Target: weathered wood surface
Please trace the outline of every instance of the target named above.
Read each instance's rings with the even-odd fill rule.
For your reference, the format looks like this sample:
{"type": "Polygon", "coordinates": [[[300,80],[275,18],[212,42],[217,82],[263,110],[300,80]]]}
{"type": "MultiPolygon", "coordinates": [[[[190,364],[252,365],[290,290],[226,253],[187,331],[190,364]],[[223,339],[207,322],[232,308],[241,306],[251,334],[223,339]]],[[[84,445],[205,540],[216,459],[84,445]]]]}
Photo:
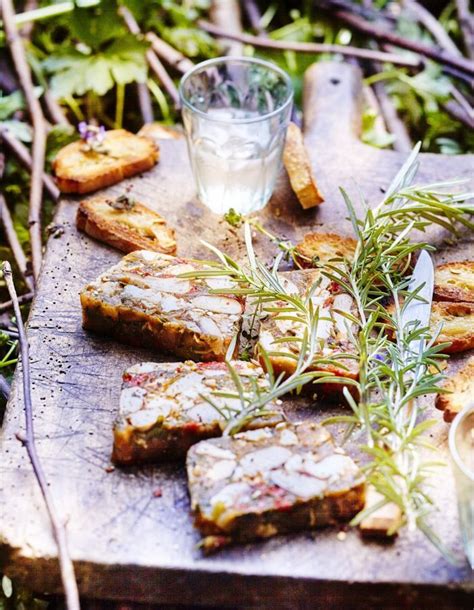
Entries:
{"type": "MultiPolygon", "coordinates": [[[[62,200],[55,221],[65,229],[61,238],[50,238],[39,290],[29,322],[36,431],[39,449],[57,506],[67,521],[70,551],[76,565],[80,589],[84,597],[216,606],[303,607],[370,607],[380,603],[385,607],[421,607],[435,601],[438,607],[464,607],[474,593],[474,586],[467,565],[451,566],[419,533],[404,531],[393,545],[363,542],[355,530],[340,541],[333,529],[272,539],[267,542],[229,549],[205,559],[196,548],[199,537],[192,525],[183,467],[171,465],[110,471],[111,429],[118,402],[122,369],[142,359],[157,359],[157,355],[87,334],[82,329],[78,294],[82,286],[120,258],[120,254],[78,233],[74,225],[77,200],[62,200]],[[161,498],[152,492],[161,489],[161,498]]],[[[331,63],[314,65],[307,74],[305,109],[305,134],[325,203],[317,210],[302,212],[282,174],[275,196],[261,215],[265,225],[295,240],[311,229],[351,233],[338,185],[344,185],[356,199],[359,187],[370,203],[376,203],[404,158],[398,153],[366,147],[357,140],[361,86],[360,73],[352,66],[331,63]]],[[[0,569],[38,590],[56,592],[60,588],[55,549],[46,515],[26,454],[14,435],[23,427],[22,393],[18,378],[5,417],[1,440],[0,569]]],[[[133,194],[164,215],[177,228],[180,255],[207,255],[197,240],[201,237],[237,255],[243,251],[235,232],[196,201],[183,140],[161,142],[161,161],[153,171],[110,189],[115,195],[130,187],[133,194]]],[[[433,494],[440,509],[431,522],[444,543],[462,559],[453,483],[449,467],[437,474],[433,494]]],[[[419,183],[455,177],[472,177],[474,156],[448,157],[422,154],[419,183]]],[[[442,260],[472,257],[472,245],[468,241],[447,249],[438,257],[442,260]]],[[[431,434],[446,458],[447,427],[441,420],[431,434]]],[[[275,251],[263,239],[257,238],[258,254],[269,261],[275,251]]],[[[322,404],[314,406],[319,419],[338,410],[322,404]]],[[[442,235],[436,231],[431,238],[440,242],[442,235]]]]}

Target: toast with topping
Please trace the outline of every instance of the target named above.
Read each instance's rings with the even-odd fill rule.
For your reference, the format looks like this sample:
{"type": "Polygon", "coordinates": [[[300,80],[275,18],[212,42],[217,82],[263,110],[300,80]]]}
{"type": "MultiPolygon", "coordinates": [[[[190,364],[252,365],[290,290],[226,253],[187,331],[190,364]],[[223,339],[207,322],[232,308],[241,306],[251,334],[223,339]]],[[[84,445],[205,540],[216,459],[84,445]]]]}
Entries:
{"type": "Polygon", "coordinates": [[[435,272],[434,299],[441,301],[467,302],[474,303],[474,261],[463,261],[461,262],[451,262],[436,267],[435,272]]]}
{"type": "MultiPolygon", "coordinates": [[[[112,459],[115,463],[125,465],[146,462],[158,462],[170,460],[184,460],[186,453],[191,446],[200,440],[220,436],[226,424],[223,414],[231,414],[230,409],[241,409],[240,399],[217,396],[214,392],[225,392],[236,394],[237,390],[224,362],[196,363],[188,361],[184,363],[140,363],[124,372],[118,417],[114,426],[114,443],[112,459]],[[207,401],[206,396],[212,401],[213,406],[207,401]]],[[[236,361],[232,364],[240,377],[245,392],[255,383],[263,390],[269,386],[261,368],[256,363],[236,361]]],[[[249,425],[250,429],[273,425],[283,420],[280,410],[280,401],[271,401],[267,406],[273,416],[252,420],[249,425]]]]}
{"type": "Polygon", "coordinates": [[[92,237],[108,244],[127,253],[137,250],[150,250],[172,255],[176,254],[176,243],[174,230],[167,226],[165,219],[130,196],[122,195],[118,197],[99,195],[80,202],[76,222],[78,228],[92,237]]]}
{"type": "Polygon", "coordinates": [[[135,135],[123,129],[106,131],[100,151],[91,149],[86,143],[81,140],[69,144],[60,150],[53,162],[53,169],[57,185],[61,192],[83,194],[95,191],[114,184],[151,168],[158,162],[159,156],[158,147],[151,139],[135,135]]]}
{"type": "Polygon", "coordinates": [[[295,251],[297,263],[303,268],[309,268],[316,267],[327,262],[344,259],[349,261],[353,259],[357,243],[356,239],[331,233],[308,233],[304,238],[296,247],[295,251]]]}
{"type": "Polygon", "coordinates": [[[290,123],[288,127],[283,155],[283,162],[287,172],[292,189],[304,209],[308,209],[320,205],[324,200],[318,189],[312,169],[310,160],[304,144],[302,132],[296,124],[290,123]]]}
{"type": "Polygon", "coordinates": [[[474,394],[474,356],[472,356],[457,372],[444,383],[443,388],[449,393],[442,393],[437,395],[435,403],[436,408],[442,410],[445,422],[451,422],[462,409],[473,400],[474,394]]]}
{"type": "Polygon", "coordinates": [[[211,290],[217,288],[224,290],[236,287],[228,278],[182,278],[182,274],[199,271],[206,268],[206,264],[149,251],[136,251],[125,256],[121,261],[83,289],[80,296],[83,314],[83,328],[113,337],[121,342],[142,347],[147,347],[185,359],[201,361],[223,361],[232,339],[238,334],[244,307],[244,299],[230,294],[212,294],[211,290]]]}
{"type": "Polygon", "coordinates": [[[443,349],[443,352],[449,354],[463,352],[474,348],[474,303],[469,303],[433,302],[430,320],[430,327],[434,333],[441,322],[442,324],[441,331],[437,339],[435,344],[450,342],[449,346],[443,349]]]}
{"type": "MultiPolygon", "coordinates": [[[[316,332],[319,344],[314,363],[307,371],[324,371],[340,378],[357,380],[359,369],[356,348],[351,339],[351,334],[354,324],[348,320],[347,315],[356,315],[356,307],[352,298],[317,270],[304,270],[284,273],[279,275],[285,293],[306,298],[310,292],[314,310],[319,312],[319,319],[316,332]]],[[[276,375],[282,372],[290,375],[295,371],[297,359],[300,353],[301,339],[306,328],[303,323],[295,319],[295,313],[287,311],[288,304],[283,301],[276,301],[262,307],[262,317],[260,329],[259,345],[267,352],[276,375]],[[288,337],[288,341],[283,340],[288,337]]],[[[342,388],[340,379],[337,383],[318,384],[313,387],[325,392],[339,393],[342,388]]],[[[262,367],[265,361],[261,357],[262,367]]]]}
{"type": "Polygon", "coordinates": [[[281,423],[274,428],[266,428],[203,441],[190,448],[187,458],[188,483],[195,525],[204,537],[202,548],[209,552],[231,543],[239,543],[307,529],[312,529],[349,520],[363,508],[365,499],[365,487],[364,476],[353,460],[334,444],[330,433],[320,425],[310,421],[298,424],[281,423]]]}

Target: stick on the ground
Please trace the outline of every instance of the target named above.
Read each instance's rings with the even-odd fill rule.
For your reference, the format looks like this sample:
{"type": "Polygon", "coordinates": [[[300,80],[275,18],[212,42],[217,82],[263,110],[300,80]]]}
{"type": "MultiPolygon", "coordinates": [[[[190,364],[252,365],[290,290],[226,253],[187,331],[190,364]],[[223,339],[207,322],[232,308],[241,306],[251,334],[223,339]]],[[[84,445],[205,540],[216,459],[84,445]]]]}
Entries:
{"type": "MultiPolygon", "coordinates": [[[[18,303],[21,305],[31,302],[35,295],[31,292],[25,294],[18,297],[18,303]]],[[[14,301],[11,300],[0,303],[0,313],[3,313],[12,309],[13,307],[13,302],[14,301]]]]}
{"type": "Polygon", "coordinates": [[[261,15],[260,10],[255,0],[243,0],[243,5],[249,22],[253,30],[261,37],[267,37],[267,33],[261,23],[261,15]]]}
{"type": "Polygon", "coordinates": [[[469,0],[457,0],[455,1],[459,23],[463,36],[466,52],[471,59],[474,60],[474,14],[471,13],[469,7],[469,0]]]}
{"type": "Polygon", "coordinates": [[[67,610],[80,610],[79,594],[75,578],[74,567],[68,551],[66,533],[64,525],[57,513],[54,503],[37,451],[35,441],[31,392],[31,385],[28,341],[26,335],[16,292],[13,282],[11,268],[9,262],[4,262],[2,266],[3,275],[12,301],[18,329],[22,368],[25,421],[25,434],[20,439],[26,449],[36,478],[43,497],[52,527],[53,535],[57,545],[61,576],[66,602],[67,610]]]}
{"type": "MultiPolygon", "coordinates": [[[[361,32],[371,38],[388,43],[397,47],[404,48],[418,54],[429,58],[441,64],[447,65],[455,68],[470,75],[474,75],[474,62],[463,57],[457,57],[445,51],[423,43],[405,38],[396,33],[380,27],[374,23],[367,20],[346,10],[335,10],[331,9],[331,14],[345,23],[352,28],[361,32]]],[[[326,9],[331,6],[330,0],[318,0],[317,4],[326,9]]]]}
{"type": "Polygon", "coordinates": [[[403,5],[407,8],[409,12],[431,35],[441,48],[452,54],[453,56],[462,57],[462,53],[461,52],[450,37],[444,28],[431,12],[415,0],[404,0],[403,5]]]}
{"type": "MultiPolygon", "coordinates": [[[[172,99],[176,108],[179,108],[179,95],[176,86],[159,59],[152,49],[148,49],[146,53],[146,58],[150,68],[154,73],[172,99]]],[[[118,11],[124,20],[127,27],[132,34],[137,35],[141,33],[139,26],[131,12],[126,7],[122,6],[118,11]]]]}
{"type": "Polygon", "coordinates": [[[27,266],[27,259],[19,240],[13,224],[12,218],[4,197],[0,193],[0,218],[8,244],[9,245],[15,260],[17,266],[30,291],[34,288],[32,278],[27,276],[28,267],[27,266]]]}
{"type": "Polygon", "coordinates": [[[2,0],[2,14],[5,33],[12,57],[26,101],[31,118],[33,127],[32,167],[28,217],[30,237],[33,274],[35,282],[38,278],[41,266],[42,257],[41,213],[46,139],[46,126],[40,103],[36,97],[30,69],[27,61],[22,39],[17,31],[14,21],[15,14],[13,9],[12,0],[2,0]]]}
{"type": "MultiPolygon", "coordinates": [[[[32,160],[29,151],[23,143],[16,138],[6,129],[0,128],[0,135],[1,139],[15,155],[22,164],[25,167],[31,171],[32,167],[32,160]]],[[[54,201],[58,200],[60,193],[52,177],[44,172],[42,175],[43,184],[46,189],[54,201]]]]}
{"type": "Polygon", "coordinates": [[[144,124],[153,122],[153,118],[154,120],[151,98],[148,88],[145,83],[137,83],[137,92],[140,111],[142,118],[144,124]]]}
{"type": "Polygon", "coordinates": [[[415,68],[420,68],[422,65],[420,61],[416,59],[408,58],[392,53],[386,53],[367,49],[335,44],[294,42],[288,41],[279,41],[268,38],[263,38],[247,34],[236,34],[225,30],[203,20],[198,20],[198,26],[212,35],[223,38],[238,40],[244,43],[257,47],[279,50],[283,51],[287,50],[311,54],[326,53],[335,53],[347,56],[390,63],[397,65],[415,68]]]}
{"type": "Polygon", "coordinates": [[[189,58],[160,38],[153,32],[146,33],[146,39],[151,43],[153,51],[155,52],[157,56],[163,60],[172,67],[183,74],[195,66],[194,64],[189,58]]]}
{"type": "Polygon", "coordinates": [[[46,89],[43,93],[43,97],[46,108],[50,118],[55,124],[60,125],[69,125],[71,124],[57,100],[49,89],[46,89]]]}
{"type": "Polygon", "coordinates": [[[474,129],[474,118],[471,117],[460,104],[453,100],[442,104],[443,109],[453,118],[458,121],[462,123],[471,129],[474,129]]]}
{"type": "Polygon", "coordinates": [[[4,376],[0,374],[0,395],[2,395],[5,400],[8,400],[10,393],[10,385],[7,380],[4,376]]]}
{"type": "MultiPolygon", "coordinates": [[[[238,0],[213,0],[211,6],[209,14],[212,22],[218,27],[223,28],[227,31],[237,34],[242,34],[242,28],[240,10],[238,0]]],[[[225,54],[229,56],[241,56],[243,53],[243,43],[237,38],[233,38],[223,37],[228,43],[223,42],[225,49],[225,54]]]]}

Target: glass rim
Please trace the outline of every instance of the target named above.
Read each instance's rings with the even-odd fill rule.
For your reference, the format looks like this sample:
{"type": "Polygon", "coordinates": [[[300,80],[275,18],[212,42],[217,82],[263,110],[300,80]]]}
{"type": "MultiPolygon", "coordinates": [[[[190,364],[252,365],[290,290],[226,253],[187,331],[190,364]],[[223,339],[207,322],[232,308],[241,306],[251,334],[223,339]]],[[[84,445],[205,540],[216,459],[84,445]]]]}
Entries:
{"type": "Polygon", "coordinates": [[[457,415],[452,423],[449,431],[448,444],[451,456],[456,465],[469,480],[474,482],[474,471],[470,470],[469,469],[461,458],[456,443],[456,434],[460,425],[470,413],[474,413],[474,404],[472,403],[467,406],[457,415]]]}
{"type": "Polygon", "coordinates": [[[275,64],[271,62],[256,58],[233,56],[224,56],[207,60],[196,65],[183,75],[180,81],[178,90],[180,99],[183,105],[193,112],[209,121],[220,123],[235,124],[244,124],[255,123],[272,117],[277,115],[286,109],[292,102],[294,95],[294,89],[290,77],[285,71],[275,64]],[[278,108],[268,113],[255,117],[244,119],[222,119],[210,116],[207,112],[202,111],[197,108],[187,100],[184,94],[184,86],[187,80],[200,69],[220,63],[243,63],[260,65],[277,73],[282,76],[288,88],[288,96],[284,103],[278,108]]]}

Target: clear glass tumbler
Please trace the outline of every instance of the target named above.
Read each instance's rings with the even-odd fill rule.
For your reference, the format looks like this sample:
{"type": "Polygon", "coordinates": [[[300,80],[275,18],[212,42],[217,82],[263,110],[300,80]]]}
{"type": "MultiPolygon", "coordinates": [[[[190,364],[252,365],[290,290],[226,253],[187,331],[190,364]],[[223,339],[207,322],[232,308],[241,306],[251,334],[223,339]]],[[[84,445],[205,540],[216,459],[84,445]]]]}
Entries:
{"type": "Polygon", "coordinates": [[[459,517],[464,546],[467,558],[472,568],[474,569],[474,403],[465,408],[462,412],[457,415],[451,426],[449,434],[449,445],[456,484],[459,517]]]}
{"type": "Polygon", "coordinates": [[[257,59],[228,57],[201,62],[182,77],[180,88],[183,120],[186,132],[190,159],[199,197],[214,213],[223,214],[232,208],[243,214],[258,210],[265,206],[271,195],[281,166],[281,157],[292,106],[293,90],[289,76],[275,65],[257,59]]]}

